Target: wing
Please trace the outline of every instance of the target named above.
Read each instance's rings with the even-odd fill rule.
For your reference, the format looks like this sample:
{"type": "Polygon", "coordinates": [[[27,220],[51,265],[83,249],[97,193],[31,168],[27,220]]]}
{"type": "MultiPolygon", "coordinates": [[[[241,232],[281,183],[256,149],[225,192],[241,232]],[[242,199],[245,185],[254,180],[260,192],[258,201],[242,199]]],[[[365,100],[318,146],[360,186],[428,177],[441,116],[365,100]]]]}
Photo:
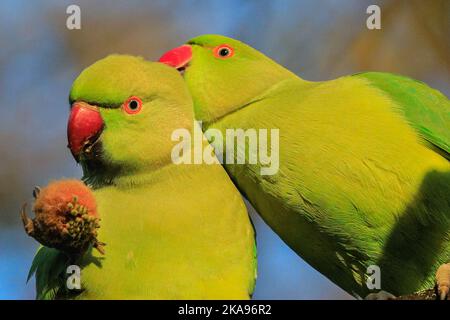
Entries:
{"type": "Polygon", "coordinates": [[[400,107],[400,111],[409,123],[420,135],[424,139],[428,142],[430,146],[445,157],[450,160],[450,102],[448,98],[440,92],[419,81],[402,76],[388,73],[376,72],[357,73],[353,76],[367,79],[374,86],[385,92],[400,107]]]}
{"type": "Polygon", "coordinates": [[[65,274],[65,270],[69,264],[69,260],[67,256],[58,250],[42,246],[38,250],[33,260],[27,279],[28,282],[34,274],[36,278],[36,299],[41,300],[50,300],[57,299],[59,296],[63,295],[66,290],[65,281],[66,283],[65,274]]]}

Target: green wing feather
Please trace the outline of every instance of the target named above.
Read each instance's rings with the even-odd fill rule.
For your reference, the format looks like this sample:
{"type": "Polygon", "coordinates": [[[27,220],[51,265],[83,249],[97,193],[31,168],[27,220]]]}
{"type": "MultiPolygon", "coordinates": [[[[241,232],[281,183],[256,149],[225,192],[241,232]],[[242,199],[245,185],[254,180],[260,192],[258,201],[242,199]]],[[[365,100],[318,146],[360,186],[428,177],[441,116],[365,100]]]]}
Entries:
{"type": "Polygon", "coordinates": [[[406,119],[415,130],[439,152],[448,159],[450,159],[450,101],[445,95],[422,82],[402,76],[388,73],[376,72],[367,72],[354,75],[354,76],[368,79],[372,85],[387,93],[391,99],[395,101],[406,119]]]}
{"type": "Polygon", "coordinates": [[[27,279],[28,282],[34,274],[36,278],[36,299],[41,300],[50,300],[54,299],[65,294],[66,288],[65,284],[66,280],[65,275],[65,271],[69,263],[69,258],[59,250],[41,246],[38,250],[33,260],[27,279]]]}

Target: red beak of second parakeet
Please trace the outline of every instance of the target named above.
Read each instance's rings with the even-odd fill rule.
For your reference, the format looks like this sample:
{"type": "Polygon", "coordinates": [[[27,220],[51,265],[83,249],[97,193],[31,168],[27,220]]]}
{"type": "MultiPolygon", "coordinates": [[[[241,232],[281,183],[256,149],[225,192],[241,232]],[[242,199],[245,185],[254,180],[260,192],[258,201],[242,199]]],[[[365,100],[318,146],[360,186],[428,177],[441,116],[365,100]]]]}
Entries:
{"type": "Polygon", "coordinates": [[[159,62],[164,63],[181,71],[185,71],[184,70],[192,59],[192,47],[189,45],[183,45],[173,49],[165,53],[160,57],[159,62]]]}
{"type": "Polygon", "coordinates": [[[72,154],[78,162],[82,153],[89,153],[92,146],[97,142],[104,127],[104,122],[97,108],[86,103],[82,102],[76,102],[72,105],[67,128],[68,142],[68,146],[72,154]]]}

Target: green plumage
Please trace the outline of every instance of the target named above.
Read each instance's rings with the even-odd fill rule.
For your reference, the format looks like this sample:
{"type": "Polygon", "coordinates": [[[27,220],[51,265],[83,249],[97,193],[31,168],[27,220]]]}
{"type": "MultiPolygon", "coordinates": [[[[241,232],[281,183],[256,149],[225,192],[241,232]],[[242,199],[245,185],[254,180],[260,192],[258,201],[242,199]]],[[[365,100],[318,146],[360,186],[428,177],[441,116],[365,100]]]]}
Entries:
{"type": "MultiPolygon", "coordinates": [[[[93,186],[101,222],[97,237],[107,244],[104,256],[90,249],[77,263],[82,269],[81,278],[82,290],[73,299],[248,299],[253,290],[256,276],[256,258],[254,232],[241,197],[220,165],[175,165],[171,158],[171,149],[178,142],[170,140],[172,132],[177,129],[193,130],[193,105],[184,83],[176,71],[162,64],[146,62],[142,59],[128,56],[110,56],[87,68],[74,83],[71,94],[71,101],[82,101],[98,108],[105,126],[100,138],[102,151],[94,161],[82,159],[86,181],[93,186]],[[123,102],[131,96],[139,97],[143,101],[142,111],[135,114],[127,114],[123,102]]],[[[52,249],[43,248],[38,251],[30,273],[36,272],[38,298],[66,297],[64,255],[52,249]]]]}
{"type": "Polygon", "coordinates": [[[387,94],[390,98],[394,100],[401,113],[405,118],[418,132],[421,136],[434,146],[443,150],[443,155],[447,157],[450,152],[450,109],[448,106],[448,99],[440,92],[428,86],[422,82],[402,76],[393,74],[376,72],[369,72],[353,75],[356,77],[362,77],[367,79],[375,86],[387,94]]]}
{"type": "Polygon", "coordinates": [[[411,293],[434,285],[434,275],[439,265],[450,260],[450,165],[448,160],[450,135],[450,102],[444,95],[422,83],[400,76],[378,73],[365,73],[323,82],[311,82],[301,79],[252,48],[236,40],[220,36],[206,35],[191,40],[193,57],[184,73],[184,77],[193,96],[197,118],[206,122],[205,129],[214,128],[225,134],[226,129],[279,129],[279,170],[275,175],[265,176],[260,174],[261,164],[231,164],[226,164],[225,168],[242,193],[246,196],[268,224],[287,244],[315,268],[349,293],[364,296],[370,292],[366,284],[368,266],[377,265],[381,270],[381,289],[397,294],[411,293]],[[218,58],[213,54],[215,49],[224,44],[232,48],[234,55],[228,58],[218,58]]]}
{"type": "Polygon", "coordinates": [[[67,268],[70,264],[69,259],[66,255],[55,249],[44,247],[40,247],[35,256],[27,278],[27,282],[36,274],[36,299],[43,300],[50,300],[54,299],[58,296],[65,296],[68,294],[65,287],[66,277],[65,273],[67,268]]]}

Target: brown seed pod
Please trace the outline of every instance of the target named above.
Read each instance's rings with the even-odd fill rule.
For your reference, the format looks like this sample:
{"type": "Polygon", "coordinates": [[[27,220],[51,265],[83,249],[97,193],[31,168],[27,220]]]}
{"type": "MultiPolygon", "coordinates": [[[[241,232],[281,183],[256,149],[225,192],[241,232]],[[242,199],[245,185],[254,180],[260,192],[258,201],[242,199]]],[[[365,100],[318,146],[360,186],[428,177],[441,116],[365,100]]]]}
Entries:
{"type": "Polygon", "coordinates": [[[97,230],[100,226],[99,224],[100,220],[97,213],[96,204],[92,191],[81,181],[73,179],[61,180],[53,182],[43,189],[35,188],[33,194],[36,199],[33,208],[35,215],[34,219],[29,219],[25,211],[26,203],[22,208],[21,215],[26,233],[45,246],[57,249],[71,255],[78,255],[83,253],[92,245],[100,252],[104,254],[103,246],[105,245],[97,240],[97,230]]]}

